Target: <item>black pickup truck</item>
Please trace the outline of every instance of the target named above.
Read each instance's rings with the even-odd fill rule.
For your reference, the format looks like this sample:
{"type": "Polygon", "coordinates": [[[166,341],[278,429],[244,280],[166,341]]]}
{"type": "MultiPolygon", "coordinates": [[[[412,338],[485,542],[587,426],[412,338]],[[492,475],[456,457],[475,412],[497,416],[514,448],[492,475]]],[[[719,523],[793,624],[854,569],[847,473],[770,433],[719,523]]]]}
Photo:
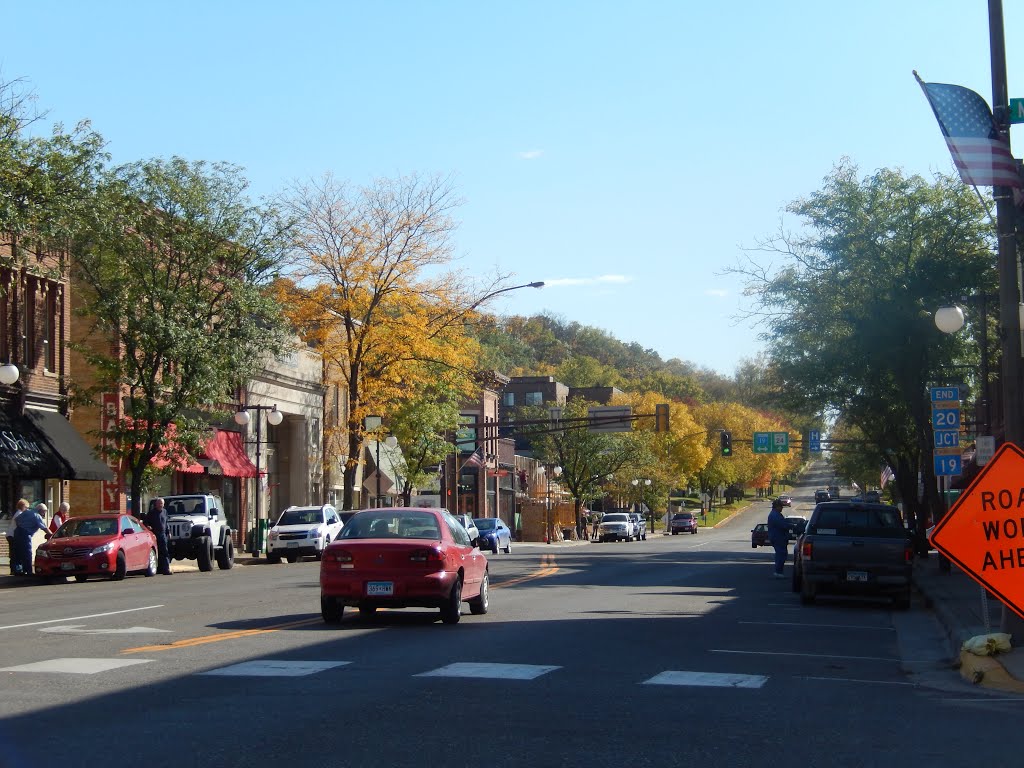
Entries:
{"type": "Polygon", "coordinates": [[[841,501],[817,503],[802,536],[798,537],[794,550],[793,591],[800,593],[802,603],[812,603],[819,593],[828,592],[891,596],[897,608],[904,609],[910,606],[913,547],[898,508],[889,505],[841,501]]]}

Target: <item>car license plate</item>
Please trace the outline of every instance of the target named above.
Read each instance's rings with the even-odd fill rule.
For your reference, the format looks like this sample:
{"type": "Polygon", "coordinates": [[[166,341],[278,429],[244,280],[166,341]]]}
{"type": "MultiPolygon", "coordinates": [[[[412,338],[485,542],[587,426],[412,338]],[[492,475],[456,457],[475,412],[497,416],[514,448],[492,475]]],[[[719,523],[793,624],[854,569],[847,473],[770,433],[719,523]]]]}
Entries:
{"type": "Polygon", "coordinates": [[[75,569],[75,564],[73,563],[66,562],[61,564],[61,569],[66,571],[70,571],[75,569]]]}
{"type": "Polygon", "coordinates": [[[847,581],[856,582],[868,582],[868,576],[867,572],[859,571],[848,571],[846,577],[847,581]]]}
{"type": "Polygon", "coordinates": [[[299,546],[299,542],[295,541],[291,541],[286,544],[290,548],[296,548],[299,546]]]}
{"type": "Polygon", "coordinates": [[[393,594],[393,582],[368,582],[366,588],[366,595],[389,596],[393,594]]]}

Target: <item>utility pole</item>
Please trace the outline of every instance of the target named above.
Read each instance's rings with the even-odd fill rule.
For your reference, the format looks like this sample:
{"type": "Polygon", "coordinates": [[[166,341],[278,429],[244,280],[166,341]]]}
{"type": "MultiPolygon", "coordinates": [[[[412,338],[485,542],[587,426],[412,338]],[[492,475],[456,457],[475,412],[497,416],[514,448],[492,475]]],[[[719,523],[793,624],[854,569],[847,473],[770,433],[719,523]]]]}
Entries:
{"type": "MultiPolygon", "coordinates": [[[[1001,355],[1001,369],[1004,441],[1021,447],[1024,436],[1024,423],[1020,398],[1021,384],[1021,345],[1019,275],[1017,263],[1016,230],[1016,211],[1010,186],[995,186],[992,191],[996,203],[1001,355]]],[[[992,89],[993,93],[992,106],[996,128],[1009,149],[1009,107],[1002,0],[988,0],[992,89]]],[[[1003,605],[1001,624],[1003,631],[1008,631],[1011,623],[1020,625],[1020,620],[1011,618],[1011,612],[1003,605]]]]}

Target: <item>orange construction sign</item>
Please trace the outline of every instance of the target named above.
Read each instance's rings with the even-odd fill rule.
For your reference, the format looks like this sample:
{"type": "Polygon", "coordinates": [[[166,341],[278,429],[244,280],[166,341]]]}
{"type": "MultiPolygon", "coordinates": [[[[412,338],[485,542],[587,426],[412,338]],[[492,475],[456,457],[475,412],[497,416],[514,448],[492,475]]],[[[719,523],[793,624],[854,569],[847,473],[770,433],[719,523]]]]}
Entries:
{"type": "Polygon", "coordinates": [[[1004,443],[932,531],[929,538],[932,545],[1014,611],[1024,617],[1024,451],[1011,443],[1004,443]]]}

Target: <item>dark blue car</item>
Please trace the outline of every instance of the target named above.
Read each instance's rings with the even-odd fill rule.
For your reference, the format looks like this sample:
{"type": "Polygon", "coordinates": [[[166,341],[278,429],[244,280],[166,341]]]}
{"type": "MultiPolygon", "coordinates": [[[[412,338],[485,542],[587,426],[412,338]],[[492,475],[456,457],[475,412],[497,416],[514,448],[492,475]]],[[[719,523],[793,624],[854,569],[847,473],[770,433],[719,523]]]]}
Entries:
{"type": "Polygon", "coordinates": [[[511,531],[500,518],[477,518],[473,521],[478,529],[481,549],[488,549],[496,555],[501,548],[505,553],[511,553],[511,531]]]}

